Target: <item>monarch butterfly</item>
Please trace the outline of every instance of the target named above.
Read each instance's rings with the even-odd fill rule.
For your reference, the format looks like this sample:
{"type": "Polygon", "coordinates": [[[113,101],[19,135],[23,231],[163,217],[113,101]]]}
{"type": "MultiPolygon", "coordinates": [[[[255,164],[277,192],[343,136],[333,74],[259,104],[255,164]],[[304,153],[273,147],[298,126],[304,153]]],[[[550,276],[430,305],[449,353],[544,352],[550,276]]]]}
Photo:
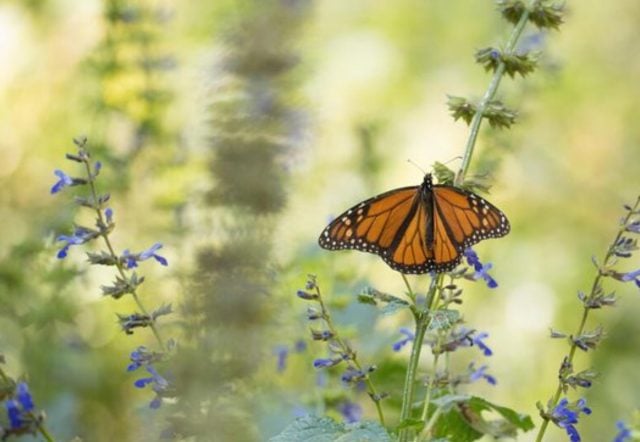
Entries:
{"type": "Polygon", "coordinates": [[[319,238],[319,246],[329,250],[354,249],[379,255],[392,269],[405,273],[418,274],[434,271],[438,273],[452,270],[461,262],[462,253],[466,248],[488,238],[502,237],[509,232],[510,226],[506,217],[500,210],[478,195],[449,185],[433,184],[431,174],[426,174],[421,185],[394,189],[364,201],[349,209],[334,220],[324,229],[319,238]]]}

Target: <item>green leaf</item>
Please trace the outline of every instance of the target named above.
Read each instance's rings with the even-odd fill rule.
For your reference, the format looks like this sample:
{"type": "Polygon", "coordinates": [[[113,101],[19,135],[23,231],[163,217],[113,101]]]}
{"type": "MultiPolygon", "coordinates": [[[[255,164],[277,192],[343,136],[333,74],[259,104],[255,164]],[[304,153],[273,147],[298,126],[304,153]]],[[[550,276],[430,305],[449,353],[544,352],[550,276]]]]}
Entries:
{"type": "Polygon", "coordinates": [[[290,424],[278,435],[270,439],[270,442],[296,442],[300,441],[317,442],[329,442],[333,441],[344,434],[344,426],[327,417],[319,417],[310,415],[296,419],[290,424]]]}
{"type": "Polygon", "coordinates": [[[534,428],[533,422],[529,416],[521,414],[509,408],[494,404],[482,398],[456,395],[446,395],[431,402],[435,405],[441,407],[446,411],[439,419],[434,430],[434,437],[447,437],[451,440],[463,442],[470,442],[478,439],[484,435],[489,435],[496,438],[516,437],[518,430],[528,431],[534,428]],[[497,419],[486,420],[481,413],[485,411],[492,411],[501,416],[497,419]]]}
{"type": "Polygon", "coordinates": [[[306,416],[297,419],[290,424],[278,435],[270,439],[270,442],[297,442],[301,441],[314,442],[391,442],[391,438],[387,432],[382,426],[375,422],[366,421],[354,424],[347,425],[339,423],[328,417],[306,416]]]}
{"type": "Polygon", "coordinates": [[[516,412],[515,410],[505,407],[497,405],[479,397],[473,397],[469,402],[469,406],[476,411],[493,410],[499,414],[510,424],[517,429],[524,431],[528,431],[534,428],[534,425],[530,417],[530,416],[516,412]]]}
{"type": "Polygon", "coordinates": [[[418,419],[413,419],[409,418],[404,420],[398,425],[397,429],[400,430],[408,428],[414,428],[414,427],[418,428],[423,427],[425,423],[422,420],[418,419]]]}
{"type": "Polygon", "coordinates": [[[391,437],[381,425],[376,422],[368,421],[364,421],[359,423],[347,425],[345,427],[347,433],[334,440],[337,442],[391,442],[391,437]]]}
{"type": "Polygon", "coordinates": [[[439,309],[430,314],[431,316],[431,320],[429,323],[428,331],[439,330],[445,330],[450,328],[457,323],[460,319],[460,315],[459,311],[455,310],[443,309],[439,309]]]}
{"type": "Polygon", "coordinates": [[[444,412],[450,410],[455,404],[469,401],[472,397],[467,395],[461,395],[449,394],[436,398],[438,399],[433,399],[430,403],[434,405],[439,408],[442,408],[444,412]]]}
{"type": "Polygon", "coordinates": [[[455,172],[449,168],[444,164],[436,161],[433,165],[433,173],[437,179],[438,184],[453,185],[455,176],[455,172]]]}
{"type": "Polygon", "coordinates": [[[411,305],[406,301],[393,295],[379,291],[370,287],[358,295],[358,301],[365,304],[376,305],[384,304],[380,310],[382,315],[389,315],[394,313],[403,308],[407,308],[411,305]]]}

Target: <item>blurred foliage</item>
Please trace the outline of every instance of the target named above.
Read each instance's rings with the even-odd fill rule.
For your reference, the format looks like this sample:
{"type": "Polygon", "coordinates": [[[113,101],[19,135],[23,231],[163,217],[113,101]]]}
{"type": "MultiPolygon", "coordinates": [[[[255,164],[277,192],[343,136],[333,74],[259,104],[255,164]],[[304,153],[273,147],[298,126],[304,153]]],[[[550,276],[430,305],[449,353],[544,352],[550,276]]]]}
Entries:
{"type": "MultiPolygon", "coordinates": [[[[46,410],[52,432],[62,440],[153,440],[166,423],[148,408],[145,394],[134,389],[125,369],[130,349],[146,342],[144,332],[130,337],[119,334],[113,303],[100,297],[98,288],[109,276],[87,267],[80,252],[62,265],[54,258],[53,233],[71,228],[73,204],[47,194],[72,137],[85,132],[94,143],[94,155],[107,158],[104,174],[115,205],[118,247],[139,250],[158,240],[165,243],[173,273],[149,271],[145,294],[183,306],[182,322],[168,326],[179,339],[184,364],[176,375],[187,393],[183,410],[214,397],[195,432],[201,435],[214,428],[220,440],[249,440],[279,433],[300,409],[323,412],[348,396],[362,405],[368,418],[376,415],[365,396],[342,388],[335,374],[320,391],[310,362],[326,350],[313,342],[305,352],[290,354],[285,371],[278,373],[273,348],[307,336],[304,307],[294,296],[310,272],[318,275],[335,311],[335,320],[367,363],[379,365],[375,377],[390,396],[384,406],[397,410],[399,381],[408,355],[390,352],[399,327],[409,322],[404,313],[382,317],[369,306],[354,304],[357,294],[367,284],[397,295],[404,290],[401,279],[372,254],[321,252],[314,242],[331,215],[375,193],[420,182],[423,173],[405,161],[409,159],[426,169],[437,160],[455,170],[467,133],[466,124],[452,121],[446,107],[447,95],[479,97],[490,75],[473,62],[477,50],[498,44],[507,31],[491,2],[330,0],[309,4],[304,1],[120,1],[6,0],[0,3],[3,38],[0,53],[0,186],[0,347],[11,373],[27,376],[39,407],[46,410]]],[[[474,387],[473,393],[536,416],[535,401],[550,396],[565,345],[547,338],[549,326],[572,330],[580,317],[576,293],[594,278],[590,255],[600,255],[615,230],[622,203],[636,197],[639,187],[640,103],[635,93],[640,66],[636,43],[640,4],[634,0],[606,1],[573,2],[562,32],[532,33],[526,41],[542,51],[538,70],[524,80],[504,80],[499,99],[520,111],[517,124],[507,132],[483,129],[472,174],[492,181],[490,200],[506,212],[514,228],[506,239],[482,243],[477,252],[494,263],[499,290],[468,287],[462,309],[468,322],[490,333],[497,387],[474,387]]],[[[586,440],[610,440],[617,420],[630,418],[639,406],[637,292],[624,285],[618,310],[594,314],[594,326],[601,322],[609,335],[590,363],[602,373],[587,396],[594,413],[579,424],[586,440]]],[[[549,441],[565,437],[559,429],[550,428],[549,441]]],[[[424,292],[426,279],[411,280],[424,292]]]]}

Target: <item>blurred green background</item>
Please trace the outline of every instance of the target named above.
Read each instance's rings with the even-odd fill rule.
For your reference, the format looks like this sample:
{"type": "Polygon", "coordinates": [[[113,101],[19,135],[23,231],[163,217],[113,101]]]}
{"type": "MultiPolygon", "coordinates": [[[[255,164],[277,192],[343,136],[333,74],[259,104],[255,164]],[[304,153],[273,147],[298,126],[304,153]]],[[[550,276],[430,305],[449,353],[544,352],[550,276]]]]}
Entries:
{"type": "MultiPolygon", "coordinates": [[[[170,268],[145,264],[142,297],[149,306],[171,301],[179,313],[161,324],[164,334],[180,341],[180,365],[173,373],[185,390],[181,412],[202,414],[188,423],[199,440],[260,440],[276,433],[301,410],[322,411],[348,397],[364,406],[367,417],[375,417],[365,394],[344,390],[334,376],[319,390],[311,361],[327,351],[315,342],[303,352],[290,355],[285,373],[277,373],[275,349],[308,338],[304,304],[294,294],[314,272],[364,363],[381,365],[378,380],[398,400],[407,353],[392,354],[398,327],[409,324],[409,315],[380,317],[369,307],[354,304],[357,293],[368,284],[390,293],[403,293],[402,279],[375,256],[354,252],[329,253],[316,246],[316,238],[331,216],[378,192],[421,182],[422,174],[407,158],[427,169],[437,160],[457,167],[469,129],[450,118],[445,104],[448,94],[480,98],[490,78],[473,60],[474,50],[504,42],[511,27],[501,20],[492,1],[354,0],[209,1],[5,0],[0,3],[0,350],[7,358],[7,372],[27,376],[38,405],[46,410],[50,427],[60,440],[155,440],[172,405],[156,413],[148,409],[149,392],[132,388],[136,376],[125,372],[129,351],[152,340],[144,330],[127,337],[119,331],[114,315],[135,309],[129,300],[101,299],[99,286],[111,280],[110,269],[88,268],[78,247],[62,262],[56,259],[55,236],[70,230],[73,221],[91,223],[86,213],[77,213],[69,194],[49,196],[55,168],[76,171],[62,159],[74,136],[86,134],[94,157],[104,162],[101,189],[111,191],[116,217],[115,247],[139,251],[160,240],[170,268]]],[[[473,392],[536,417],[535,402],[550,398],[566,344],[548,339],[549,327],[573,332],[580,318],[577,290],[589,290],[594,274],[591,255],[602,256],[617,227],[623,203],[634,200],[640,189],[639,2],[633,0],[568,2],[567,21],[560,31],[542,35],[530,28],[525,40],[543,51],[540,69],[524,80],[504,79],[499,96],[520,111],[519,123],[506,133],[483,128],[472,170],[490,174],[495,184],[489,197],[511,219],[512,233],[504,239],[482,243],[476,249],[483,259],[493,262],[497,291],[469,283],[461,311],[472,327],[488,331],[495,355],[488,361],[498,386],[473,385],[473,392]]],[[[594,312],[591,327],[602,324],[609,335],[596,354],[578,354],[578,368],[590,364],[603,374],[586,396],[595,413],[578,425],[586,441],[610,440],[616,420],[627,418],[640,404],[638,316],[640,304],[636,287],[618,286],[621,297],[617,308],[594,312]]],[[[551,427],[547,440],[565,440],[563,432],[551,427]]],[[[427,277],[410,278],[424,292],[427,277]]]]}

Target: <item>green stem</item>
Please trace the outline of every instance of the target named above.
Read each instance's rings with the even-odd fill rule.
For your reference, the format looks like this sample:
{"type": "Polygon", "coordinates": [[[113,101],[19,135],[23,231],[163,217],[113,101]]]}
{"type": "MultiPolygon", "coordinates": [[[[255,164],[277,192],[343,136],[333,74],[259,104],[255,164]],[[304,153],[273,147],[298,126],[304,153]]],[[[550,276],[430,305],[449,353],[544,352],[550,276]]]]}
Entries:
{"type": "MultiPolygon", "coordinates": [[[[361,365],[357,359],[357,355],[351,348],[339,335],[328,310],[323,300],[319,286],[316,285],[316,292],[318,296],[318,301],[322,312],[322,316],[329,330],[333,334],[333,339],[344,353],[348,355],[350,360],[356,368],[358,370],[364,373],[361,365]]],[[[384,414],[381,406],[380,399],[381,399],[370,376],[367,374],[364,380],[367,386],[369,395],[375,404],[380,423],[384,428],[385,424],[384,414]]]]}
{"type": "MultiPolygon", "coordinates": [[[[429,289],[425,303],[425,309],[422,311],[417,311],[415,317],[415,330],[411,353],[405,378],[403,393],[403,399],[401,408],[400,423],[404,422],[410,418],[413,401],[416,373],[425,334],[432,317],[430,314],[435,297],[437,286],[442,274],[432,278],[431,284],[429,289]]],[[[402,428],[399,433],[399,441],[404,442],[408,439],[408,428],[402,428]]],[[[404,274],[403,278],[407,284],[411,292],[413,293],[404,274]]]]}
{"type": "Polygon", "coordinates": [[[425,434],[429,434],[429,433],[435,424],[442,413],[443,410],[442,407],[438,407],[434,412],[433,414],[425,426],[423,430],[424,435],[425,434]]]}
{"type": "MultiPolygon", "coordinates": [[[[468,138],[461,166],[456,177],[455,184],[459,186],[463,183],[464,178],[468,171],[476,142],[486,109],[489,104],[494,98],[505,71],[505,63],[500,60],[488,88],[479,104],[470,126],[470,134],[468,138]]],[[[508,41],[505,49],[505,53],[509,54],[513,52],[520,37],[527,23],[529,16],[529,8],[526,8],[513,30],[508,41]]],[[[532,6],[537,0],[531,2],[532,6]]]]}
{"type": "MultiPolygon", "coordinates": [[[[433,361],[432,366],[431,374],[427,385],[421,420],[426,421],[427,419],[429,406],[435,385],[435,381],[437,370],[437,365],[441,354],[439,349],[441,340],[441,335],[442,334],[438,333],[438,337],[436,343],[434,347],[435,352],[433,361]]],[[[437,297],[434,306],[433,311],[437,310],[438,306],[439,297],[437,297]]]]}
{"type": "MultiPolygon", "coordinates": [[[[95,207],[95,211],[99,221],[100,226],[106,226],[107,224],[104,219],[102,211],[98,206],[98,198],[93,176],[91,170],[90,160],[87,157],[84,161],[89,184],[95,207]]],[[[109,238],[108,233],[101,228],[101,235],[110,254],[115,263],[115,265],[120,276],[124,281],[128,281],[123,264],[114,249],[109,238]]],[[[165,344],[161,337],[154,321],[150,321],[150,327],[162,351],[166,351],[165,344]]],[[[136,289],[134,287],[130,292],[142,314],[148,317],[151,317],[137,295],[136,289]]]]}
{"type": "MultiPolygon", "coordinates": [[[[637,210],[640,205],[640,197],[633,208],[628,213],[621,225],[621,227],[605,256],[602,266],[606,268],[610,260],[614,254],[614,247],[618,242],[624,233],[627,225],[630,219],[637,210]]],[[[591,291],[588,297],[585,301],[585,304],[596,295],[600,286],[600,282],[603,276],[603,272],[599,269],[592,286],[591,291]]],[[[576,332],[573,336],[579,336],[583,334],[590,309],[584,306],[581,320],[576,332]]],[[[548,410],[552,409],[557,405],[563,390],[562,382],[559,382],[556,390],[549,404],[548,410]]],[[[543,438],[550,421],[549,417],[543,416],[543,421],[536,438],[536,442],[541,442],[543,438]]],[[[572,341],[567,359],[568,365],[572,364],[578,346],[572,341]]]]}

